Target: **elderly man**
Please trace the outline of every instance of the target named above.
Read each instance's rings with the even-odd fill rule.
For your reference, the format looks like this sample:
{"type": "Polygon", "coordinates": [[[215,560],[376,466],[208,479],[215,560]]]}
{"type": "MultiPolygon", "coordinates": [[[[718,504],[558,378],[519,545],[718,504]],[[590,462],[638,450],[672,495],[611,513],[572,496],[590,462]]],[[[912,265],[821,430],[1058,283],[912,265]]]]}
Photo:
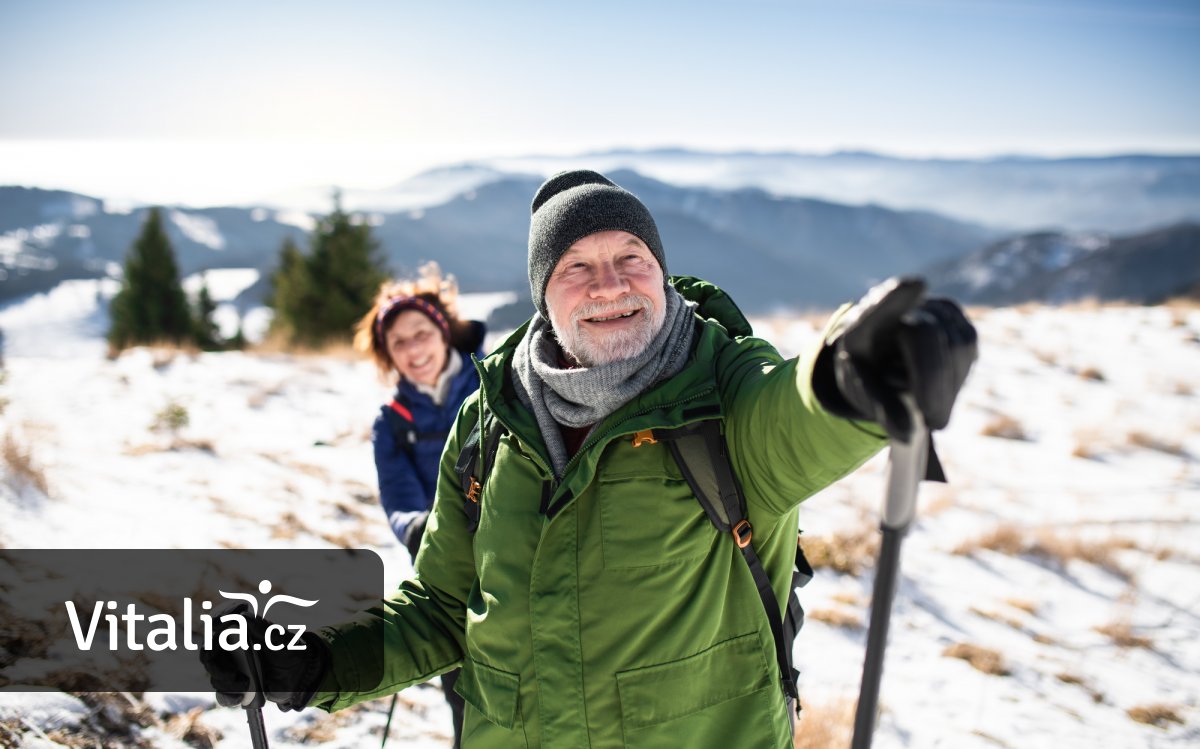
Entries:
{"type": "Polygon", "coordinates": [[[466,701],[463,747],[690,747],[791,747],[788,688],[763,598],[734,538],[716,531],[667,445],[653,436],[705,421],[717,421],[746,506],[745,541],[751,540],[778,604],[787,608],[800,502],[856,468],[885,444],[887,430],[903,437],[908,427],[899,393],[910,392],[933,427],[943,426],[976,352],[974,330],[955,304],[922,298],[920,285],[903,282],[874,290],[859,305],[836,316],[824,338],[798,359],[784,360],[768,342],[755,338],[735,304],[716,287],[695,279],[667,277],[666,252],[650,213],[635,196],[593,171],[572,171],[549,178],[533,197],[528,269],[536,315],[479,365],[481,388],[464,405],[443,457],[437,499],[416,563],[416,575],[362,619],[322,631],[310,653],[266,656],[267,697],[293,709],[309,705],[334,710],[405,688],[462,665],[458,689],[466,701]],[[488,466],[464,499],[455,461],[476,439],[487,446],[488,466]],[[369,692],[341,690],[378,655],[360,645],[372,636],[385,641],[383,679],[369,692]]]}

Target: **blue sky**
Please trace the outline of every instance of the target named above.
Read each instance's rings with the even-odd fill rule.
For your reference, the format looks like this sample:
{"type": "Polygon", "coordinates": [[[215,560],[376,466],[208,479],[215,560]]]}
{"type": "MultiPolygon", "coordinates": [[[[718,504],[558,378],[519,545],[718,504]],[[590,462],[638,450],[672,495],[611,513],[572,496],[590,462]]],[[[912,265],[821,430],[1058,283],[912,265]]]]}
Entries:
{"type": "Polygon", "coordinates": [[[475,156],[672,145],[719,149],[874,150],[903,155],[1092,154],[1123,151],[1200,153],[1200,3],[1173,1],[888,0],[586,3],[450,2],[89,2],[19,0],[0,4],[0,183],[85,182],[119,170],[144,181],[169,165],[188,165],[201,181],[217,178],[218,166],[257,159],[281,180],[393,183],[407,171],[475,156]]]}

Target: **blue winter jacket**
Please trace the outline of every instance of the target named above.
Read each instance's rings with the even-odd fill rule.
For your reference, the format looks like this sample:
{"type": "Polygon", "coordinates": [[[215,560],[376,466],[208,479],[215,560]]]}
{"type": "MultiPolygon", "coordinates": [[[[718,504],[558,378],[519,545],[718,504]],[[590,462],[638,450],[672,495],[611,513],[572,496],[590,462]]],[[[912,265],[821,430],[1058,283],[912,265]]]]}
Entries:
{"type": "MultiPolygon", "coordinates": [[[[394,534],[403,542],[409,523],[425,514],[432,506],[436,491],[440,458],[444,448],[445,438],[437,439],[432,435],[447,435],[463,401],[479,388],[478,373],[471,360],[471,353],[452,349],[450,354],[463,357],[463,369],[451,382],[445,402],[438,407],[428,395],[419,391],[408,381],[401,378],[394,397],[412,414],[415,431],[425,436],[412,445],[411,451],[398,443],[395,426],[399,421],[389,404],[383,404],[373,426],[372,438],[381,502],[394,534]]],[[[475,323],[474,353],[481,358],[484,329],[482,323],[475,323]]]]}

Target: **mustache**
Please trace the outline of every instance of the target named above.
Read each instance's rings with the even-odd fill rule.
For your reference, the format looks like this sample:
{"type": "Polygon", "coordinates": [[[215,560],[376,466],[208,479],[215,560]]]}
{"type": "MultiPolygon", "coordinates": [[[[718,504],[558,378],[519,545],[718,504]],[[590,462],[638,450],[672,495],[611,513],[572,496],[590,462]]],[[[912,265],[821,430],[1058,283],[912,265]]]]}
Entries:
{"type": "Polygon", "coordinates": [[[651,309],[653,302],[648,296],[640,294],[630,294],[610,302],[589,302],[579,307],[572,313],[571,318],[572,323],[577,323],[585,319],[609,315],[638,309],[647,310],[651,309]]]}

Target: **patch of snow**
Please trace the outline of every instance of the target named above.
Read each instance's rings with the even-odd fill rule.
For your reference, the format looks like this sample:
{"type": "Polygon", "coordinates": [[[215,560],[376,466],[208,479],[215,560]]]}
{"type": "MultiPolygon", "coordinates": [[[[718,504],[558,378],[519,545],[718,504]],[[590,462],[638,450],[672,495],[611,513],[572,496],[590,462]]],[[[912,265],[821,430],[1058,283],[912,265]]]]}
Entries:
{"type": "Polygon", "coordinates": [[[294,226],[301,229],[306,232],[310,232],[316,227],[317,221],[312,215],[301,211],[291,210],[277,211],[274,215],[274,220],[281,224],[294,226]]]}
{"type": "Polygon", "coordinates": [[[119,283],[112,279],[72,280],[63,282],[50,291],[29,296],[0,305],[0,330],[4,331],[4,350],[7,357],[85,358],[103,355],[107,348],[104,338],[108,325],[108,303],[119,288],[119,283]]]}
{"type": "Polygon", "coordinates": [[[518,295],[514,292],[492,292],[488,293],[465,293],[459,295],[457,306],[460,318],[472,320],[486,320],[493,310],[505,305],[517,301],[518,295]]]}
{"type": "Polygon", "coordinates": [[[117,199],[103,199],[103,212],[108,214],[119,215],[128,215],[134,212],[139,206],[132,201],[117,199]]]}
{"type": "Polygon", "coordinates": [[[202,285],[207,284],[210,296],[214,302],[224,302],[231,301],[247,288],[254,284],[260,278],[260,273],[257,269],[249,268],[222,268],[199,272],[185,277],[182,281],[183,288],[190,295],[194,297],[198,294],[202,285]]]}
{"type": "Polygon", "coordinates": [[[216,221],[209,217],[198,214],[189,213],[173,208],[168,215],[171,222],[190,240],[215,250],[221,250],[225,248],[226,241],[220,231],[216,221]]]}
{"type": "Polygon", "coordinates": [[[85,720],[90,713],[89,709],[79,698],[60,692],[5,692],[0,700],[0,720],[7,721],[26,720],[45,731],[72,727],[85,720]]]}
{"type": "MultiPolygon", "coordinates": [[[[1182,747],[1194,743],[1200,716],[1200,572],[1194,552],[1200,545],[1200,393],[1200,312],[1138,307],[1030,308],[984,311],[977,319],[982,351],[949,427],[936,438],[951,485],[923,484],[916,523],[906,538],[881,697],[883,708],[875,745],[924,749],[1024,746],[1182,747]],[[1005,526],[1023,538],[1109,545],[1114,566],[983,549],[976,540],[1005,526]],[[1004,657],[1009,675],[984,674],[945,653],[956,642],[990,648],[1004,657]],[[1126,711],[1155,703],[1170,705],[1185,723],[1161,728],[1135,723],[1126,711]],[[1151,649],[1122,647],[1097,629],[1120,623],[1153,642],[1151,649]],[[989,436],[1002,417],[1015,423],[1021,439],[989,436]]],[[[390,392],[363,359],[248,353],[192,354],[136,348],[110,362],[96,349],[55,358],[31,346],[21,355],[10,350],[0,427],[18,426],[51,485],[45,502],[22,503],[0,484],[0,544],[24,547],[119,548],[130,544],[130,527],[138,528],[137,546],[299,548],[348,544],[379,551],[389,588],[411,572],[406,553],[390,533],[378,504],[368,427],[390,392]],[[169,402],[185,406],[191,418],[175,444],[149,427],[169,402]]],[[[829,624],[815,613],[837,609],[865,621],[871,589],[871,572],[853,576],[822,569],[800,597],[810,616],[795,648],[807,709],[856,696],[866,631],[829,624]]],[[[881,456],[800,506],[807,538],[875,527],[882,502],[885,458],[881,456]]],[[[0,322],[11,342],[24,326],[59,318],[67,331],[41,330],[45,338],[66,338],[100,290],[69,281],[47,297],[0,309],[0,322]]],[[[393,743],[425,748],[450,746],[449,711],[435,686],[404,691],[393,723],[393,743]]],[[[224,732],[221,748],[247,745],[242,711],[216,708],[207,694],[149,697],[161,713],[203,708],[202,722],[224,732]]],[[[56,714],[83,719],[66,695],[0,693],[0,716],[19,713],[45,732],[56,714]]],[[[332,728],[331,748],[378,743],[389,699],[371,702],[332,728]]],[[[780,318],[755,325],[788,356],[806,347],[822,326],[810,318],[780,318]]],[[[267,709],[272,746],[300,747],[286,730],[326,719],[310,711],[291,715],[267,709]]],[[[464,315],[477,318],[516,295],[462,295],[464,315]]]]}

